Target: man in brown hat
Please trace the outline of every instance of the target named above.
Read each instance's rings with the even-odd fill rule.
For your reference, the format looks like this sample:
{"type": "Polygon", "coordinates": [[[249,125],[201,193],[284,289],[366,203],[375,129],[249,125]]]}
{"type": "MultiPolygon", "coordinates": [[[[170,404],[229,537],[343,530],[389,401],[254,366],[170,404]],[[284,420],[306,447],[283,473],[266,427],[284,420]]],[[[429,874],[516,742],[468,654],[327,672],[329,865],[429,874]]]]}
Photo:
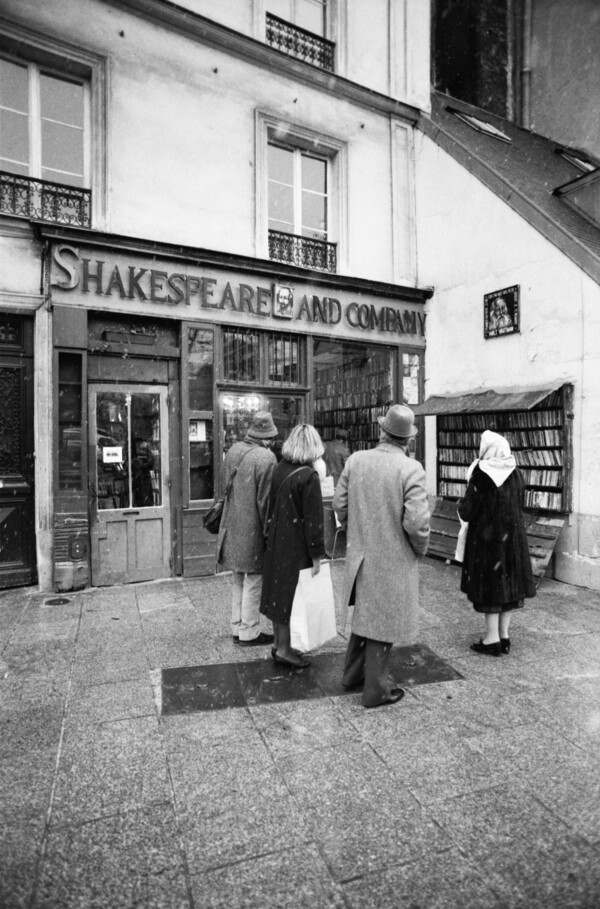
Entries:
{"type": "Polygon", "coordinates": [[[269,412],[264,411],[256,413],[243,441],[235,443],[227,453],[224,465],[224,486],[235,475],[231,491],[225,503],[217,543],[217,570],[232,570],[232,605],[231,626],[233,641],[243,646],[265,645],[273,642],[275,636],[260,631],[260,606],[262,586],[262,576],[268,513],[268,503],[272,474],[277,462],[271,447],[278,431],[269,412]]]}
{"type": "Polygon", "coordinates": [[[410,644],[415,641],[418,628],[418,559],[426,553],[429,540],[429,513],[424,471],[420,463],[407,456],[408,444],[416,433],[413,411],[403,405],[393,405],[383,418],[379,417],[380,441],[374,450],[354,452],[346,463],[335,492],[332,505],[347,534],[343,603],[354,606],[350,638],[347,649],[343,681],[346,688],[363,685],[362,703],[367,708],[400,701],[404,693],[389,676],[387,669],[392,643],[410,644]]]}

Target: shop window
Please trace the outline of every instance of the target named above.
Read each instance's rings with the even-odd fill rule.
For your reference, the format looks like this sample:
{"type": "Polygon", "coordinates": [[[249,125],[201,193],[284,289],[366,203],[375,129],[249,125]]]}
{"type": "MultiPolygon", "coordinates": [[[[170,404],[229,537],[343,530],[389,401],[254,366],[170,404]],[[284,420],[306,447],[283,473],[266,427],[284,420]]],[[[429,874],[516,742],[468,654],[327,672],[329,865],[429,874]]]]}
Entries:
{"type": "Polygon", "coordinates": [[[259,332],[252,329],[236,328],[223,328],[223,378],[226,382],[239,383],[256,383],[272,385],[299,385],[302,381],[302,352],[304,348],[302,340],[297,334],[274,332],[259,332]]]}
{"type": "Polygon", "coordinates": [[[298,337],[294,335],[273,334],[268,336],[268,382],[282,384],[298,384],[300,380],[300,346],[298,337]]]}
{"type": "Polygon", "coordinates": [[[396,350],[379,346],[316,339],[313,350],[314,378],[314,422],[324,441],[333,440],[337,427],[348,431],[348,443],[351,451],[368,450],[377,444],[379,437],[379,417],[384,415],[391,404],[395,402],[396,376],[396,350]]]}
{"type": "Polygon", "coordinates": [[[230,381],[253,382],[259,381],[259,333],[253,329],[229,328],[223,331],[224,371],[223,375],[224,379],[230,381]]]}
{"type": "Polygon", "coordinates": [[[60,353],[58,359],[58,487],[61,491],[82,489],[83,478],[82,459],[82,430],[83,420],[82,397],[82,358],[80,354],[60,353]]]}
{"type": "Polygon", "coordinates": [[[92,226],[92,199],[97,223],[103,219],[106,158],[103,138],[105,134],[105,60],[90,53],[40,38],[38,45],[31,34],[11,25],[0,36],[0,213],[40,220],[88,227],[92,226]]]}
{"type": "MultiPolygon", "coordinates": [[[[411,407],[421,403],[423,399],[423,353],[416,351],[401,351],[402,392],[402,402],[411,407]]],[[[424,418],[417,416],[415,421],[418,431],[417,435],[411,442],[409,450],[419,461],[424,461],[424,418]]]]}
{"type": "Polygon", "coordinates": [[[188,415],[189,499],[194,500],[211,499],[214,495],[214,446],[213,413],[214,353],[214,332],[209,329],[189,327],[188,332],[187,370],[188,382],[188,415]]]}
{"type": "Polygon", "coordinates": [[[230,391],[222,391],[219,396],[220,419],[223,430],[223,455],[227,452],[234,443],[244,439],[251,424],[254,414],[258,411],[269,411],[278,430],[278,436],[272,442],[273,450],[279,460],[281,453],[281,448],[291,429],[304,419],[305,407],[304,396],[278,392],[264,393],[237,394],[230,391]]]}
{"type": "Polygon", "coordinates": [[[335,53],[335,44],[327,39],[327,0],[267,0],[266,27],[266,41],[271,46],[302,61],[329,71],[334,71],[335,53]]]}

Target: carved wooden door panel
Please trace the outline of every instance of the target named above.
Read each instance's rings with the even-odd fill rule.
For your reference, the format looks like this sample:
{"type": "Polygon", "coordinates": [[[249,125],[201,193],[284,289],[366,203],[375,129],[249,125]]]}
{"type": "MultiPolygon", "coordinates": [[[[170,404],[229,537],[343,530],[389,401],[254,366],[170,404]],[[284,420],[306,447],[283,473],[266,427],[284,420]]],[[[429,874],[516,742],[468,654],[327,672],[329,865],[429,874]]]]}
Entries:
{"type": "Polygon", "coordinates": [[[34,506],[33,385],[33,328],[30,320],[0,314],[0,588],[31,585],[37,582],[35,545],[34,506]]]}

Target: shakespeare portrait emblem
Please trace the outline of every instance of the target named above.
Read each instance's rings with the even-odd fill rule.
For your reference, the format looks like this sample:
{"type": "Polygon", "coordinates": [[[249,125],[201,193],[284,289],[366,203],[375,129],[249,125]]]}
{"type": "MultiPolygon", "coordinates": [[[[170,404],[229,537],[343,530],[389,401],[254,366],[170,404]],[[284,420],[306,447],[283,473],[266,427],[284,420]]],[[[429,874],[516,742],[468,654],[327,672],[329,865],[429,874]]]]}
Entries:
{"type": "Polygon", "coordinates": [[[516,285],[511,287],[500,290],[484,295],[484,338],[492,338],[519,332],[520,328],[519,295],[520,286],[516,285]]]}
{"type": "Polygon", "coordinates": [[[293,317],[293,289],[288,286],[275,284],[273,287],[273,315],[276,317],[290,319],[293,317]]]}

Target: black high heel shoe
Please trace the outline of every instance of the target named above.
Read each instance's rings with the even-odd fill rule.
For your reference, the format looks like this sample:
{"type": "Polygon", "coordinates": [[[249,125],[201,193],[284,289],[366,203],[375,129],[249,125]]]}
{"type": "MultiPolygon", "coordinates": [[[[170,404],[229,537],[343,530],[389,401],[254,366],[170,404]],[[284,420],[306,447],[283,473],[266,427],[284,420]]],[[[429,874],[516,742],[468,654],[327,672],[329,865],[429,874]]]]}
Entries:
{"type": "Polygon", "coordinates": [[[501,645],[500,641],[485,645],[481,639],[479,642],[470,645],[472,650],[478,653],[490,655],[496,657],[500,657],[502,653],[501,645]]]}
{"type": "Polygon", "coordinates": [[[503,654],[509,654],[510,650],[511,643],[509,638],[501,638],[500,640],[501,650],[503,654]]]}

